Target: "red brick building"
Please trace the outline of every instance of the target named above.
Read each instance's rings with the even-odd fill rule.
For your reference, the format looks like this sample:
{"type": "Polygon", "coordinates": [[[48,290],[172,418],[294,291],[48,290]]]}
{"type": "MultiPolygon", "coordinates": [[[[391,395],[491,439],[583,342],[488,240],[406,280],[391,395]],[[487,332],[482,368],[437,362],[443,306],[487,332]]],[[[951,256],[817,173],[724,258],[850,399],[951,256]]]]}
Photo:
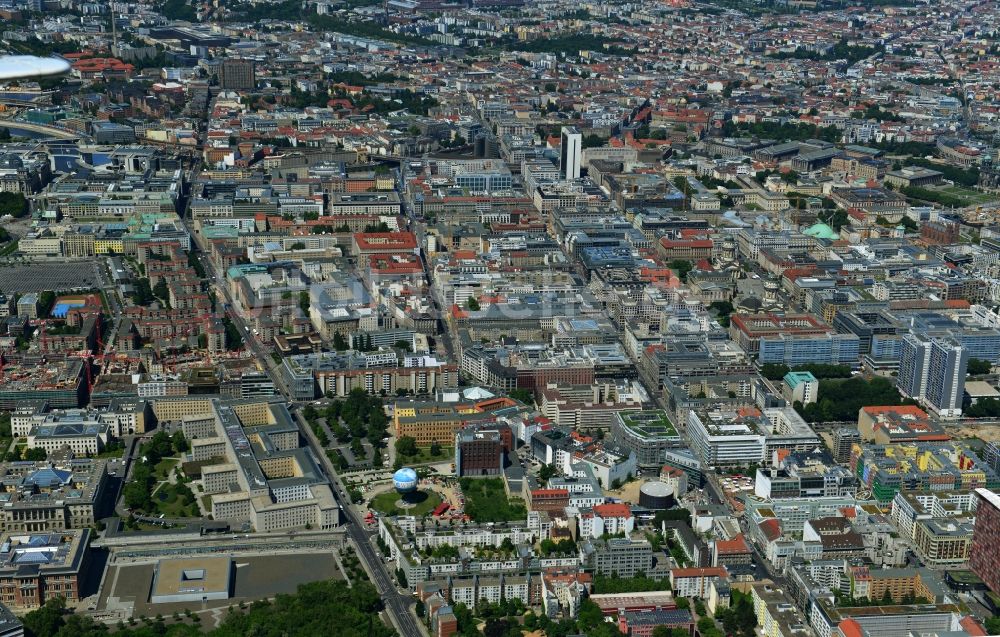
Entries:
{"type": "Polygon", "coordinates": [[[457,432],[455,457],[456,473],[459,477],[474,476],[499,476],[503,470],[503,441],[499,432],[492,429],[469,429],[457,432]]]}
{"type": "Polygon", "coordinates": [[[684,630],[691,634],[694,626],[693,617],[688,609],[661,609],[650,611],[625,611],[619,615],[619,630],[624,634],[633,637],[651,637],[656,628],[662,626],[684,630]]]}
{"type": "Polygon", "coordinates": [[[713,241],[709,239],[672,239],[665,237],[660,240],[658,250],[662,258],[667,261],[678,260],[685,260],[693,262],[703,259],[710,259],[712,254],[713,241]]]}
{"type": "Polygon", "coordinates": [[[1000,593],[1000,533],[1000,495],[984,488],[980,488],[975,491],[978,501],[974,533],[971,546],[969,563],[970,567],[983,581],[994,592],[1000,593]]]}
{"type": "Polygon", "coordinates": [[[532,511],[562,512],[569,504],[569,491],[566,489],[553,489],[543,488],[530,491],[530,507],[532,511]]]}
{"type": "Polygon", "coordinates": [[[22,609],[38,608],[51,598],[64,597],[71,603],[80,600],[80,573],[86,568],[86,552],[90,534],[90,529],[79,529],[60,533],[38,534],[7,533],[0,540],[3,549],[0,553],[0,601],[5,605],[22,609]]]}

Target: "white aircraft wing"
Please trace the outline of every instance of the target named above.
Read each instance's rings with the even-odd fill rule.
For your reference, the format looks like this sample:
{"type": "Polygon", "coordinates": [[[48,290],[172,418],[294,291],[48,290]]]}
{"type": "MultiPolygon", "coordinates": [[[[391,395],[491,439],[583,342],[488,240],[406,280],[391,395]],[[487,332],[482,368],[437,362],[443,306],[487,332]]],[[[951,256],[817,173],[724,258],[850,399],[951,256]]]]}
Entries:
{"type": "Polygon", "coordinates": [[[70,65],[66,60],[54,57],[45,58],[33,56],[22,55],[16,56],[5,55],[0,57],[0,80],[5,80],[57,75],[70,71],[70,65]]]}

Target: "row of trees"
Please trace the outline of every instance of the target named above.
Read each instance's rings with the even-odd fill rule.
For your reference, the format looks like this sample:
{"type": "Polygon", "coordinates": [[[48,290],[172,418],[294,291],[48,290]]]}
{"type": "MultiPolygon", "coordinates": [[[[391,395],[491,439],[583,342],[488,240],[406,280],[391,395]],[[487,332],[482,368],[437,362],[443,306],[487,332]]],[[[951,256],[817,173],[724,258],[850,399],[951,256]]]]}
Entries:
{"type": "Polygon", "coordinates": [[[383,606],[379,594],[370,583],[361,579],[352,586],[341,580],[315,582],[301,585],[294,595],[279,595],[272,601],[256,601],[244,611],[232,608],[218,627],[205,632],[196,622],[167,624],[159,617],[145,626],[130,628],[122,622],[113,629],[90,618],[67,611],[64,598],[55,598],[23,618],[27,637],[101,637],[112,634],[118,637],[246,637],[252,635],[281,635],[285,637],[312,637],[319,634],[328,637],[389,637],[396,634],[378,618],[383,606]]]}
{"type": "Polygon", "coordinates": [[[771,122],[737,123],[726,121],[722,127],[722,136],[731,136],[748,135],[766,138],[785,139],[793,141],[804,141],[808,139],[819,139],[833,143],[840,142],[842,137],[842,131],[835,126],[821,127],[813,124],[797,123],[779,123],[771,122]]]}
{"type": "Polygon", "coordinates": [[[883,47],[853,46],[848,44],[847,38],[843,38],[826,53],[820,53],[803,49],[797,49],[791,52],[778,52],[770,56],[780,59],[802,59],[820,61],[827,61],[846,60],[848,64],[852,64],[885,49],[883,47]]]}
{"type": "MultiPolygon", "coordinates": [[[[396,440],[395,448],[398,455],[408,458],[416,457],[420,452],[415,439],[409,436],[403,436],[396,440]]],[[[430,444],[429,452],[431,456],[436,457],[441,455],[443,450],[440,444],[436,440],[430,444]]]]}
{"type": "Polygon", "coordinates": [[[783,364],[768,363],[761,366],[761,374],[766,378],[770,380],[780,380],[791,371],[799,371],[810,372],[818,379],[845,378],[850,378],[852,374],[852,368],[846,365],[816,364],[798,365],[793,368],[783,364]]]}
{"type": "Polygon", "coordinates": [[[551,53],[575,56],[581,51],[587,50],[614,53],[627,53],[615,41],[600,35],[580,32],[575,34],[540,38],[529,41],[523,41],[512,39],[504,42],[504,47],[511,50],[535,53],[551,53]]]}
{"type": "Polygon", "coordinates": [[[959,208],[968,206],[972,203],[969,199],[944,192],[915,186],[901,188],[900,192],[908,198],[934,203],[947,207],[955,207],[959,208]]]}

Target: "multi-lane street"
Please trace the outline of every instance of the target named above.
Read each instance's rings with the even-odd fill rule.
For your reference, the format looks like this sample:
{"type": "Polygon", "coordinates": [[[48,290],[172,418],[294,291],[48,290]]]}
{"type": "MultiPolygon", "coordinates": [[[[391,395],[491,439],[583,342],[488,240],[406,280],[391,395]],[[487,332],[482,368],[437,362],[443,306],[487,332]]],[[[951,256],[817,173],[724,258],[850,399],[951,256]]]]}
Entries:
{"type": "Polygon", "coordinates": [[[346,519],[346,530],[357,551],[358,557],[372,578],[373,583],[381,596],[390,619],[401,635],[406,637],[423,635],[422,629],[409,609],[410,596],[397,589],[381,557],[372,544],[370,535],[350,504],[346,489],[312,431],[297,412],[296,417],[299,427],[314,453],[331,479],[332,487],[346,519]]]}
{"type": "MultiPolygon", "coordinates": [[[[409,608],[410,597],[397,589],[386,565],[376,550],[368,533],[351,506],[344,487],[331,463],[309,427],[297,417],[300,430],[331,481],[335,495],[342,508],[347,533],[356,550],[356,554],[375,585],[384,603],[386,612],[393,626],[405,637],[418,636],[424,632],[409,608]]],[[[198,255],[209,279],[209,284],[216,292],[218,302],[224,303],[225,313],[236,327],[248,348],[273,381],[276,387],[289,403],[289,408],[294,410],[296,406],[294,397],[290,395],[278,368],[272,364],[270,354],[254,335],[239,311],[239,307],[225,282],[224,275],[207,256],[204,251],[198,255]]],[[[196,234],[192,231],[192,235],[199,241],[196,234]]]]}

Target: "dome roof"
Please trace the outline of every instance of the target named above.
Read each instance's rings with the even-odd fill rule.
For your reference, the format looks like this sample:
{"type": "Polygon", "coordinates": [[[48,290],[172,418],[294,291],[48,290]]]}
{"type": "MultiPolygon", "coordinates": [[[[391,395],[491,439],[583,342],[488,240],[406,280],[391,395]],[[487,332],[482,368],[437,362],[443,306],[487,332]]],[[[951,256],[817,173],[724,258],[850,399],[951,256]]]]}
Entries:
{"type": "Polygon", "coordinates": [[[817,238],[823,239],[834,240],[839,238],[840,234],[830,226],[822,222],[818,222],[804,231],[804,234],[817,238]]]}

